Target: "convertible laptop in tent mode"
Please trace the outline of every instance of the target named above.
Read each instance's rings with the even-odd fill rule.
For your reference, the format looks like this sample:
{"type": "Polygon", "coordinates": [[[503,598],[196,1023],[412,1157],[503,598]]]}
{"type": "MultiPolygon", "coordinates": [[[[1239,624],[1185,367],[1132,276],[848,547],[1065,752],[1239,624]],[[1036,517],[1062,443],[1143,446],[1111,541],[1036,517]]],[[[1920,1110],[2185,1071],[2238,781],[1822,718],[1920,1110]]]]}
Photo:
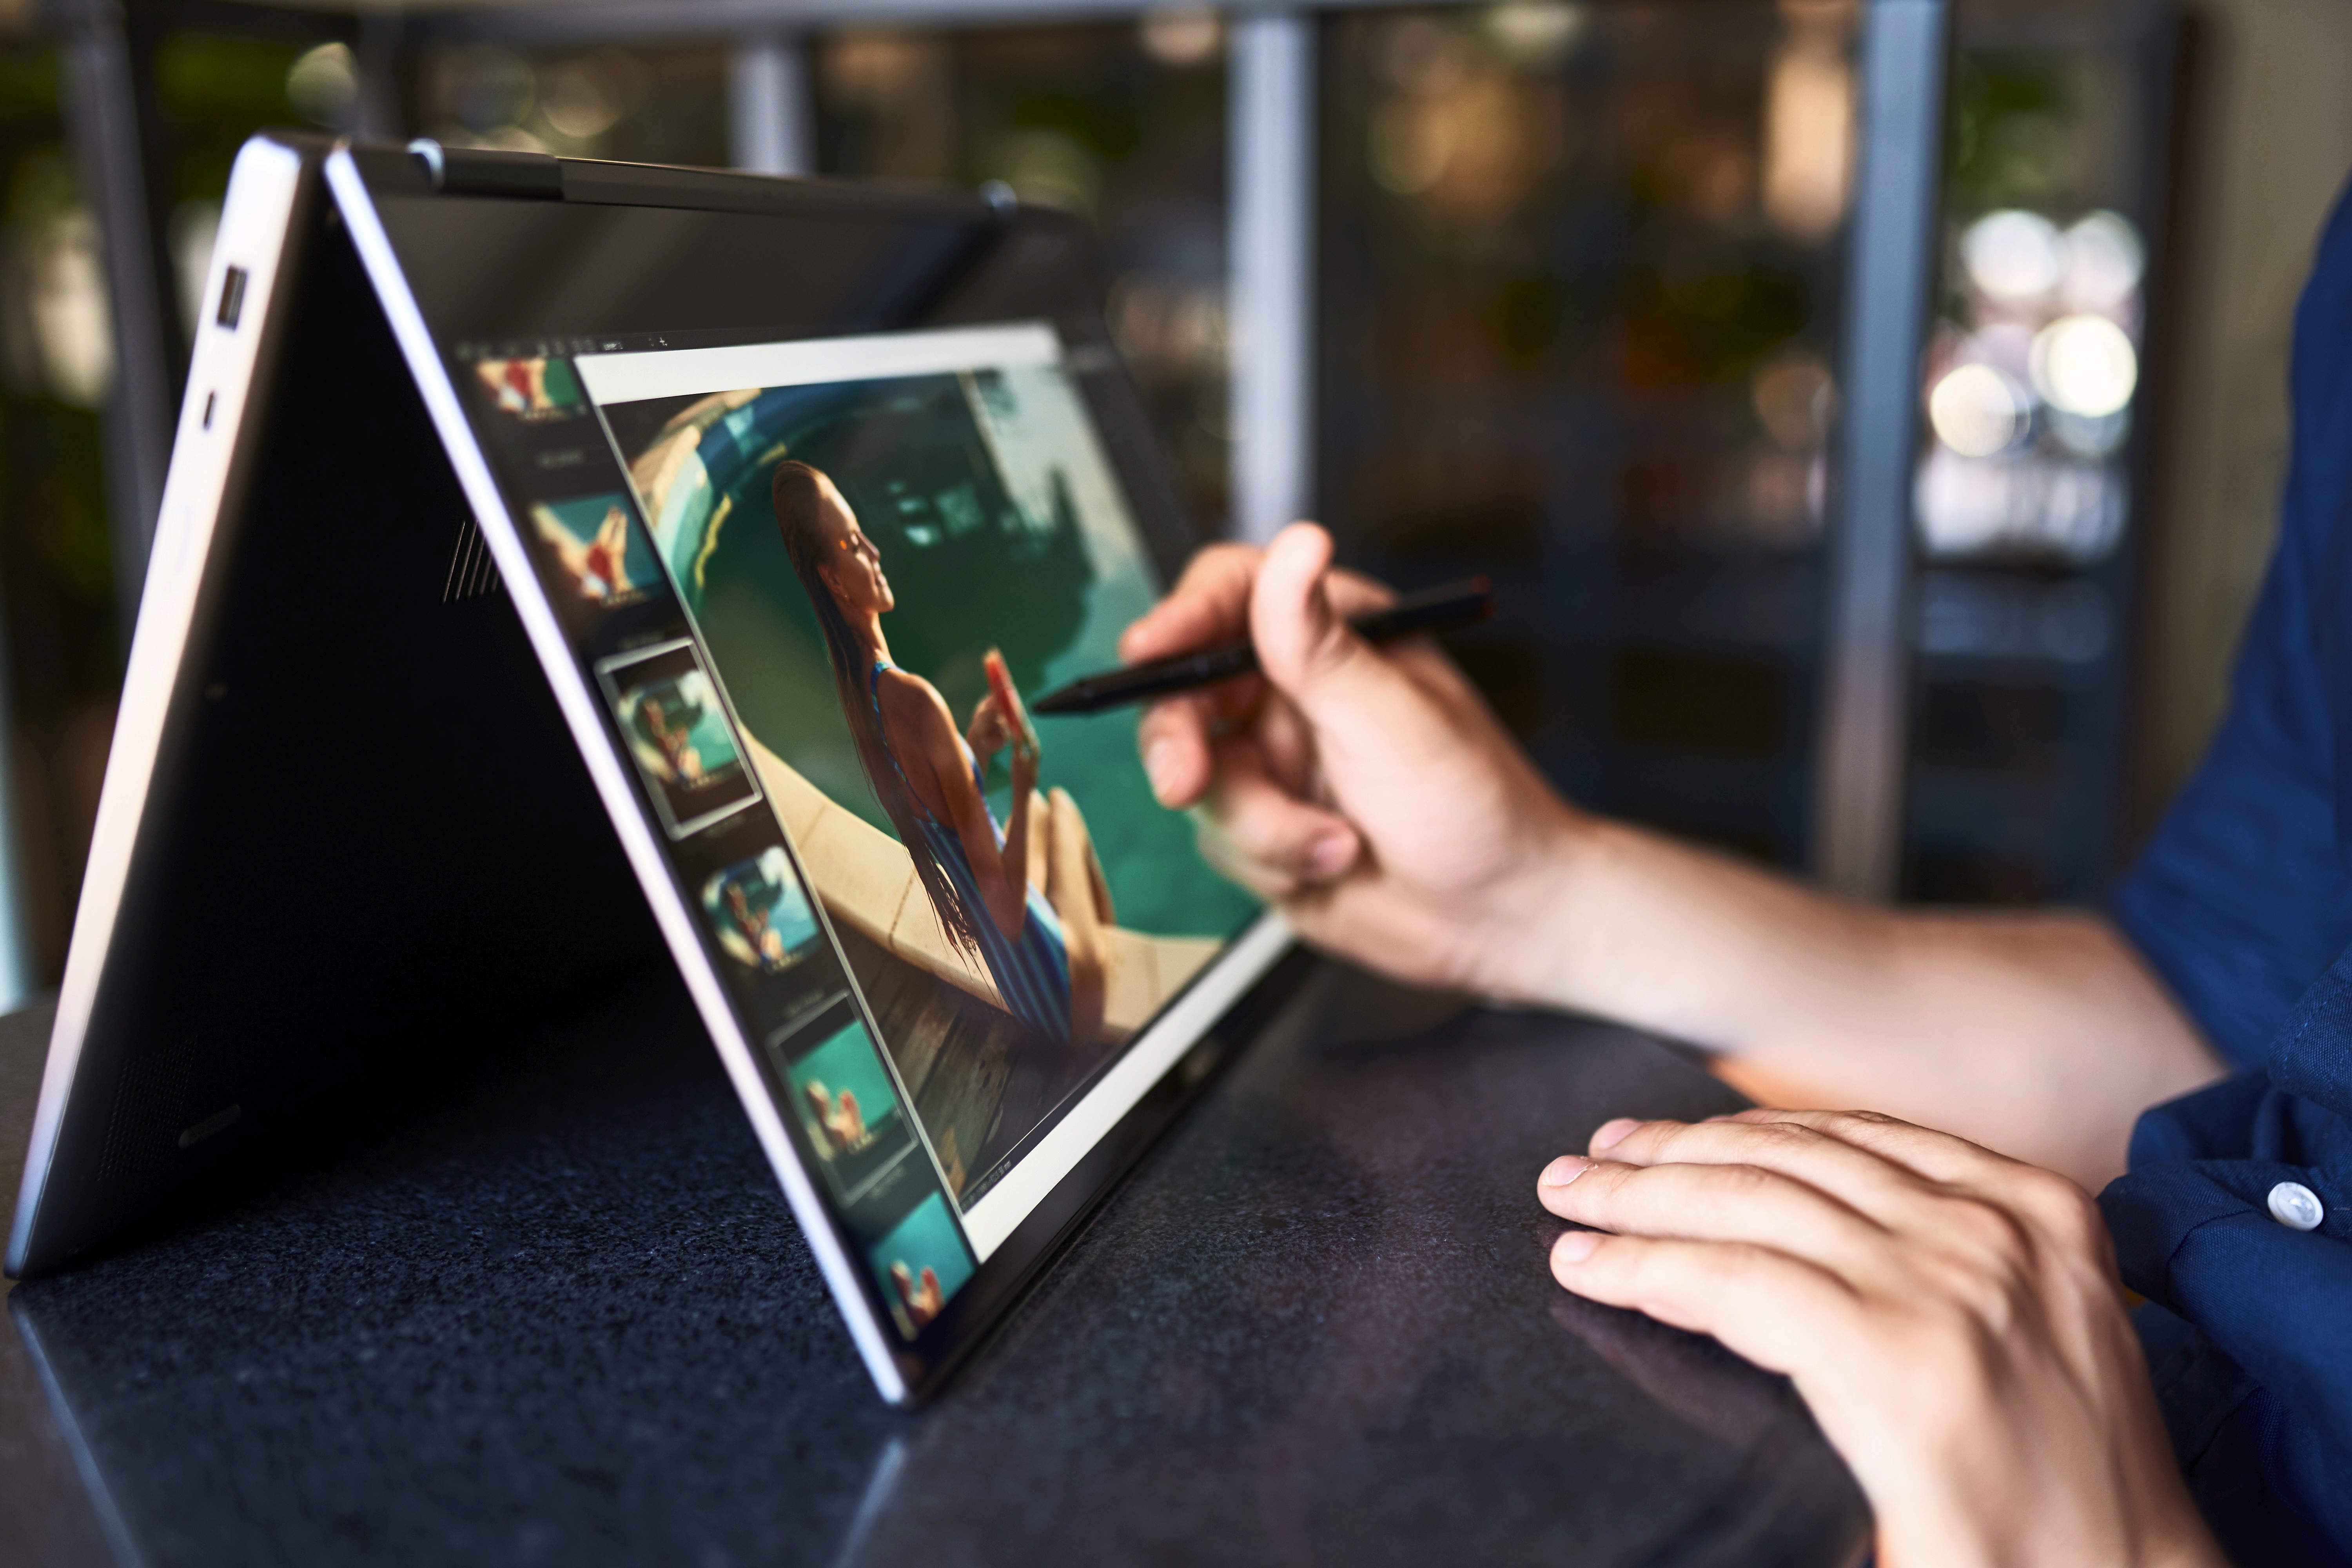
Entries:
{"type": "Polygon", "coordinates": [[[62,1268],[240,1156],[298,1134],[370,1067],[527,1023],[667,948],[881,1394],[903,1404],[931,1391],[1205,1078],[1293,988],[1302,964],[1285,927],[1200,860],[1189,822],[1152,801],[1128,714],[1028,718],[1023,697],[1117,662],[1116,641],[1194,543],[1107,331],[1084,232],[1066,216],[947,195],[510,153],[260,136],[240,153],[226,203],[6,1260],[19,1277],[62,1268]]]}

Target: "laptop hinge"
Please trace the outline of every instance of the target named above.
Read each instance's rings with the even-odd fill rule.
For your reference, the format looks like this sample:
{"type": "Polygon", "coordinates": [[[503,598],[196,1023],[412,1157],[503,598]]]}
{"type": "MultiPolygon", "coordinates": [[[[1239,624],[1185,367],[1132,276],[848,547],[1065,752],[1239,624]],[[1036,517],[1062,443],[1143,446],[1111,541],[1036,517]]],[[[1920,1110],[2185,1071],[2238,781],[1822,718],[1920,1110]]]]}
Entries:
{"type": "Polygon", "coordinates": [[[473,195],[517,198],[562,199],[563,190],[561,164],[552,154],[506,150],[446,147],[433,139],[420,138],[410,142],[407,149],[436,191],[455,195],[473,195]]]}

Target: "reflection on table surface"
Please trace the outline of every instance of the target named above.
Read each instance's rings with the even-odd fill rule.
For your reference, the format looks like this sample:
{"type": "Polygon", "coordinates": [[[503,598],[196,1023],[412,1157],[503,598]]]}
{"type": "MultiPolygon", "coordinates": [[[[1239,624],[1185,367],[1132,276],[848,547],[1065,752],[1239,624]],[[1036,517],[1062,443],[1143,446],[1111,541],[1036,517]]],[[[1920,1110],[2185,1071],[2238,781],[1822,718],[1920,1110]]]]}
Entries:
{"type": "MultiPolygon", "coordinates": [[[[1563,1296],[1544,1269],[1557,1224],[1533,1200],[1535,1172],[1615,1113],[1706,1115],[1735,1103],[1726,1089],[1654,1041],[1585,1021],[1470,1009],[1330,970],[1207,1092],[931,1409],[905,1415],[877,1400],[714,1057],[668,986],[488,1059],[440,1105],[329,1164],[274,1181],[68,1275],[17,1286],[9,1300],[19,1342],[0,1350],[0,1521],[59,1562],[1037,1562],[1849,1563],[1867,1530],[1858,1493],[1786,1386],[1702,1341],[1563,1296]]],[[[9,1126],[26,1118],[45,1015],[0,1021],[9,1126]]]]}

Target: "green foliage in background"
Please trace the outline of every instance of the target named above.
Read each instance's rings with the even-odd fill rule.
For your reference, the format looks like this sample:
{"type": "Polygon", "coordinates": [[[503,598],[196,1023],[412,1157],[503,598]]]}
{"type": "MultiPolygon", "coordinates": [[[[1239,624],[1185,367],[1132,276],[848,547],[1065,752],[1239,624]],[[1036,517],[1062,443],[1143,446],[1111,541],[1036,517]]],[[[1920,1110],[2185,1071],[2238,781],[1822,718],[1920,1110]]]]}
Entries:
{"type": "Polygon", "coordinates": [[[287,78],[295,60],[321,39],[244,37],[184,30],[167,36],[157,45],[152,65],[158,104],[174,145],[167,179],[173,201],[221,200],[237,148],[255,132],[302,123],[287,100],[287,78]]]}
{"type": "Polygon", "coordinates": [[[2043,208],[2066,195],[2075,181],[2080,139],[2078,93],[2063,59],[2048,54],[2010,55],[1979,53],[1962,56],[1955,64],[1947,123],[1946,201],[1948,212],[1964,218],[2003,207],[2043,208]]]}

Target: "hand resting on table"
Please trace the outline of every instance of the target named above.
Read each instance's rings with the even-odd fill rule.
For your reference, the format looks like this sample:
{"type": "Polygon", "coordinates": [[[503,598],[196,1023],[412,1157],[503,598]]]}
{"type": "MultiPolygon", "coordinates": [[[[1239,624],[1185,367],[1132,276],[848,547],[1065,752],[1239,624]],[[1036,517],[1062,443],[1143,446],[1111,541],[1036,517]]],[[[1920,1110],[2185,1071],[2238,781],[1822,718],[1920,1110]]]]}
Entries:
{"type": "Polygon", "coordinates": [[[1758,1364],[1789,1375],[1874,1505],[1880,1568],[1944,1565],[2221,1565],[2179,1476],[2123,1298],[2105,1227],[2091,1197],[2069,1180],[1942,1134],[1869,1113],[1756,1110],[1700,1123],[1612,1121],[1594,1134],[1588,1157],[1563,1155],[1540,1173],[1537,1195],[1555,1215],[1597,1228],[1568,1231],[1552,1248],[1554,1276],[1572,1292],[1716,1338],[1758,1364]]]}

